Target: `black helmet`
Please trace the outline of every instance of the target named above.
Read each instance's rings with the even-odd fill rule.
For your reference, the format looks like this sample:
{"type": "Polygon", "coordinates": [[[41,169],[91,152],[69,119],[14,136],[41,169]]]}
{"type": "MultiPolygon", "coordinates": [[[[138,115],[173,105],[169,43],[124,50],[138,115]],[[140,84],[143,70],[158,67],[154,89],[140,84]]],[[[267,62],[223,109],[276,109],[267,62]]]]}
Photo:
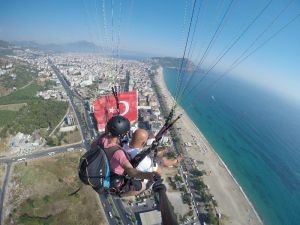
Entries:
{"type": "Polygon", "coordinates": [[[130,123],[128,119],[122,116],[118,115],[117,116],[113,116],[107,123],[107,131],[111,133],[114,136],[121,136],[127,133],[130,129],[130,123]]]}

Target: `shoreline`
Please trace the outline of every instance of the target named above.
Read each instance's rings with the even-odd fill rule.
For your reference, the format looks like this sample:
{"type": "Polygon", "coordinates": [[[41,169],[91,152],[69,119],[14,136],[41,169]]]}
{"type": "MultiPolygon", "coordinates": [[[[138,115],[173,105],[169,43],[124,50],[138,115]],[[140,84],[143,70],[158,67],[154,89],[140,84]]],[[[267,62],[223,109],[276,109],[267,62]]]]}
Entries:
{"type": "MultiPolygon", "coordinates": [[[[183,128],[179,131],[177,131],[183,140],[187,140],[192,135],[198,142],[196,149],[188,148],[188,155],[193,158],[204,162],[205,171],[210,171],[211,175],[204,178],[205,183],[209,186],[210,193],[214,195],[218,203],[218,207],[221,211],[221,213],[226,215],[226,219],[225,224],[229,224],[240,225],[245,224],[250,225],[262,225],[263,223],[253,205],[224,162],[206,139],[200,130],[190,118],[183,108],[178,105],[177,111],[181,111],[183,115],[182,119],[178,122],[177,126],[183,128]],[[200,147],[200,154],[199,155],[199,149],[200,147]]],[[[174,99],[167,87],[164,80],[163,72],[163,68],[159,67],[156,71],[156,75],[154,79],[161,91],[161,94],[165,97],[167,105],[169,109],[174,99]]]]}
{"type": "MultiPolygon", "coordinates": [[[[195,124],[192,120],[192,122],[195,130],[196,129],[197,129],[199,133],[203,136],[203,138],[205,141],[210,146],[210,150],[213,151],[218,158],[219,160],[223,165],[233,180],[239,188],[246,200],[251,207],[260,223],[263,224],[262,220],[261,219],[255,209],[252,203],[247,196],[243,189],[235,178],[232,174],[230,170],[222,159],[210,144],[204,136],[200,130],[195,124]]],[[[184,110],[184,115],[188,116],[188,115],[182,107],[180,107],[183,112],[184,110]]]]}

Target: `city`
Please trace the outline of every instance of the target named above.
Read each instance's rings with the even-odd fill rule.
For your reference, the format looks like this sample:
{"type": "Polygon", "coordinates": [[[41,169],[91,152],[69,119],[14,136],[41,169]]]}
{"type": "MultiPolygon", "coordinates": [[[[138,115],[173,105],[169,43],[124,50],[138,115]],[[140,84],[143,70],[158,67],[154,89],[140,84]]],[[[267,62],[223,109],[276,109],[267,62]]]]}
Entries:
{"type": "MultiPolygon", "coordinates": [[[[128,91],[137,90],[138,94],[138,108],[139,120],[132,126],[133,130],[141,126],[149,131],[150,137],[147,144],[151,145],[154,136],[161,128],[165,120],[161,110],[161,98],[153,86],[153,76],[156,72],[155,65],[151,60],[141,61],[108,58],[99,55],[85,54],[47,54],[28,49],[24,50],[14,49],[15,55],[6,59],[9,64],[5,63],[1,70],[3,74],[10,74],[14,63],[18,62],[27,63],[31,68],[36,68],[37,74],[36,80],[40,82],[51,82],[44,91],[37,91],[36,97],[45,100],[52,100],[69,103],[69,107],[61,120],[50,133],[41,133],[39,129],[30,134],[19,132],[14,136],[9,135],[8,144],[9,148],[5,157],[0,162],[7,165],[3,186],[1,190],[1,203],[4,204],[5,192],[12,163],[26,162],[39,157],[52,157],[61,152],[70,153],[89,149],[89,143],[98,135],[97,126],[93,112],[93,101],[98,97],[104,95],[111,95],[111,87],[118,86],[120,90],[128,91]],[[66,137],[70,138],[68,142],[66,137]]],[[[220,218],[221,214],[218,210],[216,201],[209,193],[207,186],[196,177],[207,174],[200,169],[202,162],[198,162],[185,154],[192,146],[201,147],[194,138],[189,142],[176,141],[170,133],[162,139],[161,144],[169,158],[177,156],[173,149],[179,149],[185,156],[178,168],[166,168],[164,172],[164,178],[169,190],[170,200],[179,221],[183,224],[203,224],[216,216],[220,218]],[[200,194],[205,197],[205,201],[201,200],[200,194]]],[[[135,198],[123,200],[105,195],[99,195],[108,223],[113,224],[154,224],[161,223],[160,215],[157,204],[150,190],[135,198]],[[149,218],[156,218],[156,221],[149,222],[149,218]]],[[[16,87],[13,91],[19,91],[16,87]]],[[[1,218],[5,220],[5,215],[1,218]]],[[[203,149],[205,153],[205,145],[203,149]]]]}

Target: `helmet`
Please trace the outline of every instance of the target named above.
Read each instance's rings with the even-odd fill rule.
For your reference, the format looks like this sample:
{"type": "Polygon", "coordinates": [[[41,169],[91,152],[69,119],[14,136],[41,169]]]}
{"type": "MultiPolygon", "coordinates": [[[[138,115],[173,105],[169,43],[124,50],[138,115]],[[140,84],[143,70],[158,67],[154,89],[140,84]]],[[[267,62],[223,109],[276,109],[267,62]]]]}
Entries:
{"type": "Polygon", "coordinates": [[[127,133],[130,129],[130,123],[128,119],[122,116],[118,115],[117,116],[113,116],[107,123],[107,131],[111,133],[114,136],[121,136],[127,133]]]}

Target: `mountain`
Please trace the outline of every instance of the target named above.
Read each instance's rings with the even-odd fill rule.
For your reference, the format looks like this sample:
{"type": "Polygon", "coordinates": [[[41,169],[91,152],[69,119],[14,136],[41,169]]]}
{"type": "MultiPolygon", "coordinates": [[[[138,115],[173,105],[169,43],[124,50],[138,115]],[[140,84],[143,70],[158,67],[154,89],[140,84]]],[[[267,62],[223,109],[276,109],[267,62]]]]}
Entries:
{"type": "Polygon", "coordinates": [[[56,44],[52,43],[48,44],[40,44],[36,42],[32,41],[15,41],[14,44],[23,47],[31,48],[35,48],[46,51],[65,52],[98,52],[102,51],[102,48],[98,46],[93,43],[86,41],[81,41],[69,43],[61,44],[56,44]]]}
{"type": "Polygon", "coordinates": [[[8,44],[10,43],[2,40],[0,40],[0,47],[3,48],[8,48],[10,44],[8,44]]]}
{"type": "MultiPolygon", "coordinates": [[[[182,58],[168,57],[152,57],[151,60],[154,63],[156,63],[162,66],[167,67],[176,68],[180,68],[182,62],[182,58]]],[[[192,61],[191,61],[188,59],[184,59],[183,64],[183,69],[189,70],[193,70],[195,67],[195,66],[192,61]]]]}

